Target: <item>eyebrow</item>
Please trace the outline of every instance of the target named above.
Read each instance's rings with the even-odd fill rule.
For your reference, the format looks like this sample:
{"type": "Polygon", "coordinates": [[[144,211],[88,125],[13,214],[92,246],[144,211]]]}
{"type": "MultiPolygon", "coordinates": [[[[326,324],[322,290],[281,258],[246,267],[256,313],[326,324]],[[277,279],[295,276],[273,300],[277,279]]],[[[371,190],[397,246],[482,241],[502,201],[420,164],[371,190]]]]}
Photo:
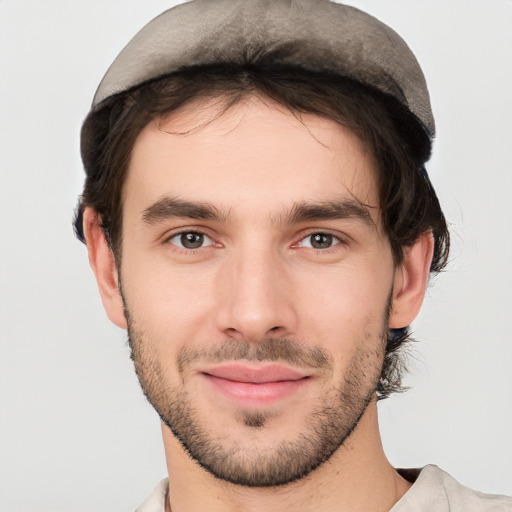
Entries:
{"type": "MultiPolygon", "coordinates": [[[[312,202],[296,202],[288,212],[273,219],[276,224],[285,224],[292,225],[311,221],[352,219],[361,221],[370,227],[375,229],[376,225],[369,211],[374,206],[366,205],[356,199],[348,199],[344,198],[339,200],[312,202]]],[[[160,199],[142,211],[142,219],[146,224],[151,225],[173,218],[182,218],[220,222],[228,222],[231,213],[222,211],[212,204],[207,202],[198,202],[185,200],[175,197],[167,196],[160,199]]]]}
{"type": "Polygon", "coordinates": [[[227,221],[229,217],[229,213],[224,213],[210,203],[188,201],[173,197],[168,196],[157,201],[147,208],[142,213],[142,220],[147,224],[151,225],[172,218],[187,218],[199,220],[227,221]]]}
{"type": "Polygon", "coordinates": [[[333,220],[352,219],[360,221],[372,228],[377,228],[376,224],[370,213],[370,209],[375,209],[375,206],[367,205],[356,199],[348,199],[344,198],[339,200],[317,202],[311,203],[303,202],[295,204],[290,212],[284,217],[284,222],[290,224],[297,224],[309,221],[333,220]]]}

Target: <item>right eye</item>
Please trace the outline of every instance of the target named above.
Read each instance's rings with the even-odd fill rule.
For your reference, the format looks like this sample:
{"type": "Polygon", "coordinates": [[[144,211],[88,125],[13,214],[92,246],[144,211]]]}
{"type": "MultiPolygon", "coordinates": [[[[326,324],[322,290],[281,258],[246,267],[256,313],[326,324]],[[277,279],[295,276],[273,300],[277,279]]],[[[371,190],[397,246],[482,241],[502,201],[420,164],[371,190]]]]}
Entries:
{"type": "Polygon", "coordinates": [[[213,245],[213,240],[203,233],[194,231],[187,231],[185,232],[177,233],[168,239],[168,242],[180,248],[189,250],[193,250],[202,248],[208,246],[213,245]]]}

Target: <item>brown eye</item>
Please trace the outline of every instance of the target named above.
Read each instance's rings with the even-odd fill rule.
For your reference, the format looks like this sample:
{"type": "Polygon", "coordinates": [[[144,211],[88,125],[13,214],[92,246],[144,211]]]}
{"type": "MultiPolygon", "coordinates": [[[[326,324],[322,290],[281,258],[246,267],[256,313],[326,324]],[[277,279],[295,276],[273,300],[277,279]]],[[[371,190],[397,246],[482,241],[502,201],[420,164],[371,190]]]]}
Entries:
{"type": "Polygon", "coordinates": [[[183,247],[190,249],[194,249],[198,248],[202,246],[204,239],[204,235],[197,233],[185,233],[180,236],[180,241],[183,247]]]}
{"type": "Polygon", "coordinates": [[[320,250],[330,248],[340,243],[340,240],[335,236],[328,233],[314,233],[304,238],[301,242],[301,247],[307,247],[312,248],[320,250]]]}
{"type": "Polygon", "coordinates": [[[313,248],[319,249],[323,249],[331,247],[333,240],[333,239],[332,235],[320,233],[312,235],[311,236],[311,244],[313,248]]]}
{"type": "Polygon", "coordinates": [[[194,232],[185,232],[179,233],[175,235],[169,239],[169,243],[185,249],[193,250],[194,249],[198,249],[213,244],[212,240],[207,236],[202,233],[198,232],[194,232]]]}

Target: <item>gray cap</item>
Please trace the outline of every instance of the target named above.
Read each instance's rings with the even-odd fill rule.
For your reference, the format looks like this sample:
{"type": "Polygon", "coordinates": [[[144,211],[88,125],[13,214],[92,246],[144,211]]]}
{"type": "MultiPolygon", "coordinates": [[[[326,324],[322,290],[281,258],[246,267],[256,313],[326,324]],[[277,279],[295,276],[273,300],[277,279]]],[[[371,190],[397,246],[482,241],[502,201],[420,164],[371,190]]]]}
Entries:
{"type": "Polygon", "coordinates": [[[375,18],[355,8],[325,0],[194,0],[168,10],[150,22],[131,40],[114,61],[101,82],[93,100],[92,112],[99,110],[108,99],[143,83],[188,67],[225,63],[242,65],[272,51],[275,64],[298,67],[312,72],[330,72],[359,81],[395,98],[411,112],[431,140],[435,133],[435,125],[424,75],[414,55],[402,38],[393,30],[375,18]]]}

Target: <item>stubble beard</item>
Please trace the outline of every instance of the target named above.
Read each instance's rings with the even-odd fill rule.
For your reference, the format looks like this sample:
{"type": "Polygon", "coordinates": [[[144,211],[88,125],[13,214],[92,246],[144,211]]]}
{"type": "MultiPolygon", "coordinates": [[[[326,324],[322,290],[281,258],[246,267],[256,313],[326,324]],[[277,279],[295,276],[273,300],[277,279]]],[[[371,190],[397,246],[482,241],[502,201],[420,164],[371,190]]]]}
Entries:
{"type": "Polygon", "coordinates": [[[204,349],[187,347],[178,354],[176,364],[183,384],[180,388],[167,386],[166,371],[151,349],[151,343],[138,328],[125,306],[128,328],[128,337],[135,369],[144,394],[163,421],[193,460],[216,478],[244,487],[265,487],[286,485],[305,477],[327,460],[345,443],[357,426],[369,404],[376,396],[376,391],[382,368],[388,328],[388,305],[382,330],[378,333],[365,333],[355,342],[359,348],[348,365],[340,382],[332,384],[323,397],[317,399],[300,432],[294,433],[290,427],[290,439],[280,441],[267,449],[251,443],[252,434],[268,428],[273,417],[265,412],[243,411],[236,418],[240,431],[246,430],[248,445],[233,442],[229,437],[214,433],[211,427],[216,418],[206,418],[194,401],[194,397],[185,389],[187,368],[196,360],[221,362],[237,360],[252,361],[278,361],[282,363],[322,369],[332,374],[333,358],[319,346],[312,348],[288,339],[269,338],[256,345],[229,338],[221,345],[204,349]]]}

